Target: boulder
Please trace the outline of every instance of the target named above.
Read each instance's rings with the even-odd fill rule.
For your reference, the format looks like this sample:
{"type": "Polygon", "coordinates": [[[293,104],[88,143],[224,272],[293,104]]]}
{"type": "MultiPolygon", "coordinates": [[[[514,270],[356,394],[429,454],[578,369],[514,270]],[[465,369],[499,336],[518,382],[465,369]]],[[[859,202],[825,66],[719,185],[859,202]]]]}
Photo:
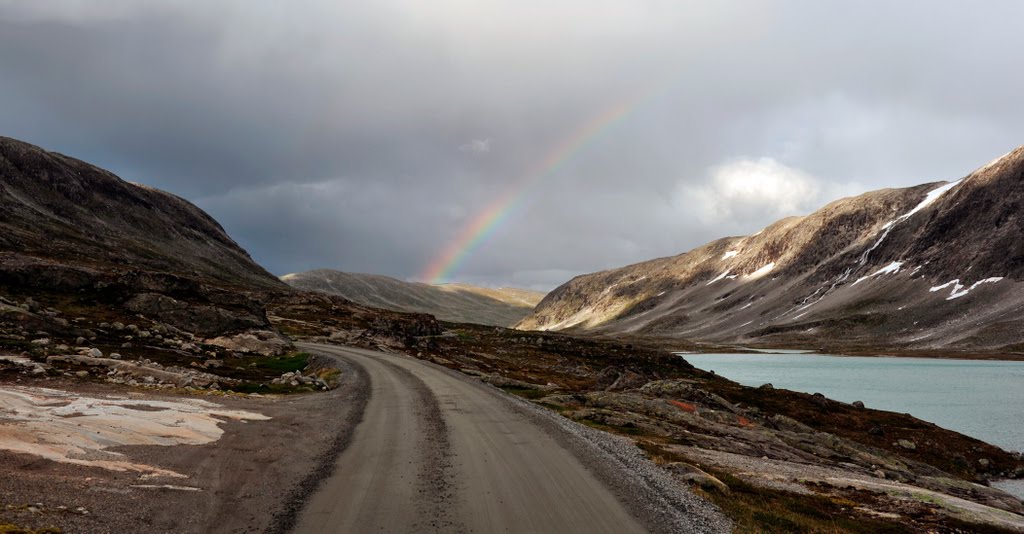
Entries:
{"type": "Polygon", "coordinates": [[[720,480],[695,466],[684,462],[674,462],[666,465],[666,468],[677,478],[691,483],[695,483],[706,490],[712,490],[717,491],[723,494],[729,494],[730,490],[728,486],[720,480]]]}
{"type": "Polygon", "coordinates": [[[293,345],[278,333],[266,330],[255,331],[229,336],[222,336],[206,340],[206,344],[218,346],[234,352],[257,354],[264,356],[272,356],[280,354],[286,351],[293,345]]]}
{"type": "Polygon", "coordinates": [[[900,439],[893,445],[896,445],[903,449],[912,451],[917,449],[915,441],[904,439],[900,439]]]}
{"type": "Polygon", "coordinates": [[[650,381],[640,388],[641,393],[653,396],[661,397],[686,398],[693,394],[695,387],[695,381],[686,379],[677,379],[673,380],[662,380],[650,381]]]}
{"type": "Polygon", "coordinates": [[[606,389],[609,391],[620,391],[639,388],[646,384],[648,381],[645,377],[630,370],[624,370],[612,384],[606,389]]]}
{"type": "Polygon", "coordinates": [[[594,388],[609,391],[621,391],[629,389],[638,389],[645,385],[649,380],[643,376],[631,370],[609,366],[597,373],[594,388]]]}

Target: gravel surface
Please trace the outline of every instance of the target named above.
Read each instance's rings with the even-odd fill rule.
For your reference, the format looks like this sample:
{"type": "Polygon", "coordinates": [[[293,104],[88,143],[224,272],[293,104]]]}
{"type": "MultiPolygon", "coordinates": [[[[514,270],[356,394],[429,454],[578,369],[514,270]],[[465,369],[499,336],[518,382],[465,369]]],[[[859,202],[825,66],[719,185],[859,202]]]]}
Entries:
{"type": "Polygon", "coordinates": [[[358,365],[349,365],[352,372],[352,379],[350,383],[350,395],[345,399],[350,403],[349,408],[343,415],[340,430],[327,450],[320,454],[316,462],[316,466],[293,490],[280,511],[275,514],[267,530],[268,533],[282,533],[290,531],[295,526],[296,518],[311,494],[318,489],[322,481],[334,474],[334,466],[338,457],[351,443],[355,429],[362,420],[366,404],[370,394],[370,383],[365,369],[358,365]]]}
{"type": "Polygon", "coordinates": [[[715,505],[697,496],[674,480],[670,474],[647,458],[632,440],[588,427],[528,401],[499,390],[500,394],[521,413],[546,430],[561,444],[579,457],[587,459],[586,464],[599,479],[614,490],[618,496],[645,525],[652,532],[663,533],[706,532],[731,532],[732,524],[715,505]]]}
{"type": "MultiPolygon", "coordinates": [[[[426,507],[418,506],[415,499],[409,504],[427,510],[457,512],[446,531],[497,529],[515,531],[559,524],[570,531],[729,532],[732,524],[711,504],[697,497],[649,459],[629,440],[580,425],[543,408],[444,367],[405,356],[346,348],[308,345],[339,356],[343,360],[377,367],[370,378],[381,383],[373,388],[387,399],[405,393],[387,391],[387,383],[411,375],[426,385],[439,402],[419,401],[426,405],[438,404],[444,420],[455,466],[446,472],[459,474],[461,479],[439,485],[453,494],[426,507]],[[640,523],[634,527],[621,523],[621,531],[612,526],[623,519],[612,508],[622,510],[640,523]],[[577,508],[598,502],[603,503],[596,508],[577,508]],[[602,490],[611,501],[601,501],[602,490]]],[[[358,450],[342,454],[338,461],[348,472],[347,484],[334,486],[327,503],[352,503],[351,492],[368,495],[374,507],[384,498],[401,507],[395,487],[411,470],[434,481],[429,468],[386,466],[361,489],[359,464],[370,458],[358,450]],[[391,486],[376,479],[391,479],[391,486]]],[[[372,446],[392,449],[390,433],[380,434],[372,446]]],[[[351,517],[361,510],[334,509],[340,520],[351,517]]],[[[390,414],[400,418],[402,402],[390,414]]],[[[393,454],[406,454],[400,444],[393,454]]],[[[416,419],[425,418],[420,409],[416,419]]]]}

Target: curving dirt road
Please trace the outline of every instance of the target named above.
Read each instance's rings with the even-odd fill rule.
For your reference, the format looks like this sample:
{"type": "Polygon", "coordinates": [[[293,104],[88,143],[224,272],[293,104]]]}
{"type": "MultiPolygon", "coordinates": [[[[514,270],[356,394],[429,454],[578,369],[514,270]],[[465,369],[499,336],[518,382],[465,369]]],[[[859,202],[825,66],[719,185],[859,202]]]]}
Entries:
{"type": "Polygon", "coordinates": [[[607,450],[609,445],[587,443],[537,414],[492,387],[444,368],[405,356],[325,345],[301,344],[304,349],[341,358],[365,370],[372,390],[361,421],[347,448],[337,458],[332,476],[323,481],[299,514],[295,532],[587,532],[704,531],[719,530],[719,515],[704,508],[688,493],[672,495],[650,477],[646,478],[607,450]]]}

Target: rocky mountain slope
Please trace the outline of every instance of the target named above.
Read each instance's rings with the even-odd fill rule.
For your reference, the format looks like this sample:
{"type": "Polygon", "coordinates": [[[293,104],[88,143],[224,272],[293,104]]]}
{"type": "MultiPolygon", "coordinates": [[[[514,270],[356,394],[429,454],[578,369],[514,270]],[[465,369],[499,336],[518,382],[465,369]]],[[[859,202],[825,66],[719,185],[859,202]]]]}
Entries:
{"type": "Polygon", "coordinates": [[[428,313],[446,321],[501,326],[511,326],[528,315],[544,295],[538,292],[511,288],[492,289],[464,284],[431,284],[407,282],[380,275],[349,273],[326,269],[321,269],[300,273],[290,274],[280,277],[283,281],[296,288],[338,295],[359,304],[398,311],[428,313]]]}
{"type": "Polygon", "coordinates": [[[8,138],[0,137],[0,247],[6,264],[15,256],[114,270],[140,270],[169,273],[226,284],[278,288],[281,284],[259,265],[227,235],[218,223],[194,205],[169,193],[124,181],[109,172],[75,159],[8,138]]]}
{"type": "Polygon", "coordinates": [[[1023,146],[956,181],[876,191],[834,202],[807,216],[785,218],[752,235],[720,239],[680,255],[578,277],[555,289],[517,327],[521,329],[586,331],[719,341],[821,347],[1016,351],[1024,348],[1024,293],[1019,282],[1024,278],[1024,150],[1023,146]]]}
{"type": "Polygon", "coordinates": [[[45,352],[51,347],[92,347],[99,353],[119,352],[128,357],[144,344],[158,346],[169,355],[193,353],[216,356],[219,349],[201,349],[201,344],[239,348],[237,336],[245,336],[246,343],[262,352],[276,352],[289,344],[272,331],[263,304],[271,296],[291,290],[253,261],[211,217],[192,204],[169,193],[126,182],[111,173],[78,160],[12,139],[0,138],[0,349],[26,347],[45,352]]]}

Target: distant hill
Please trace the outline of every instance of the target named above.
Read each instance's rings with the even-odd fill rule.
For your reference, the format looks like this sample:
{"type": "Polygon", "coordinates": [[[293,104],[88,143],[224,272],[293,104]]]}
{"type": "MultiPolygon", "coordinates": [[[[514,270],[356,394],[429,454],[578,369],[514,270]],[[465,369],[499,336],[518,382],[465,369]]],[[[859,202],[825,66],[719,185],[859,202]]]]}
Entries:
{"type": "Polygon", "coordinates": [[[280,279],[298,289],[317,291],[341,296],[359,304],[398,311],[429,313],[444,321],[503,326],[511,326],[528,315],[536,304],[544,297],[543,293],[519,289],[507,288],[492,289],[463,284],[432,284],[408,282],[385,276],[369,274],[349,273],[326,269],[284,275],[280,279]]]}
{"type": "Polygon", "coordinates": [[[1024,347],[1024,181],[1024,150],[1023,146],[956,181],[877,191],[836,201],[807,216],[785,218],[752,235],[719,239],[683,254],[577,277],[552,291],[518,327],[522,329],[582,331],[718,341],[828,347],[1021,351],[1024,347]]]}

